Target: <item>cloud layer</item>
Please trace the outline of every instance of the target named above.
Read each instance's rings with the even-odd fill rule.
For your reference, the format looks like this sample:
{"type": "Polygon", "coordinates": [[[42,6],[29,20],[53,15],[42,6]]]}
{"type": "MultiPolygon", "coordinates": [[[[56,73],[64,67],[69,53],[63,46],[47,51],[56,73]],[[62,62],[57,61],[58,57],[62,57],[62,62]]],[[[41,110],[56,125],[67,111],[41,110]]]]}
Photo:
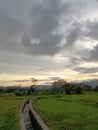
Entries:
{"type": "Polygon", "coordinates": [[[86,37],[93,40],[98,40],[97,33],[98,35],[98,26],[97,15],[96,15],[98,11],[96,6],[98,3],[95,1],[92,2],[87,0],[85,1],[79,0],[81,1],[73,0],[61,2],[60,0],[37,0],[36,2],[32,1],[20,0],[15,1],[9,0],[10,1],[5,0],[1,0],[0,3],[0,49],[15,52],[25,53],[31,55],[54,55],[59,53],[63,50],[69,47],[71,47],[70,48],[80,40],[80,41],[86,37]],[[89,11],[92,11],[95,15],[95,19],[94,17],[92,22],[89,16],[88,18],[84,12],[86,11],[87,15],[90,16],[89,11]],[[84,9],[81,8],[81,5],[83,5],[84,9]]]}
{"type": "Polygon", "coordinates": [[[39,72],[41,74],[48,72],[48,71],[53,74],[54,71],[53,77],[63,77],[64,69],[69,69],[70,71],[84,73],[94,73],[98,72],[97,67],[93,67],[93,65],[88,69],[87,66],[81,67],[82,64],[93,62],[94,64],[98,64],[98,6],[98,2],[95,0],[92,1],[86,0],[35,0],[37,1],[32,0],[26,1],[28,0],[0,0],[0,61],[1,59],[0,67],[0,71],[9,72],[15,73],[15,70],[20,70],[21,73],[28,73],[32,69],[34,74],[39,72]],[[58,70],[60,74],[56,75],[58,70]],[[15,69],[10,69],[15,67],[15,69]],[[62,75],[61,73],[62,70],[62,75]]]}

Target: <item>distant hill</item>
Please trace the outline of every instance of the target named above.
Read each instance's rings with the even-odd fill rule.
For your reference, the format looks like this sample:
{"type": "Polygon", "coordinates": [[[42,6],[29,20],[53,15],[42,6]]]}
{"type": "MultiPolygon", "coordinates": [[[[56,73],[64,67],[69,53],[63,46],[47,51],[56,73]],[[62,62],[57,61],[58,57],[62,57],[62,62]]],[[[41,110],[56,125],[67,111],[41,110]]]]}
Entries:
{"type": "Polygon", "coordinates": [[[96,86],[98,86],[98,79],[91,79],[93,80],[88,80],[80,82],[83,84],[90,85],[94,88],[96,86]]]}

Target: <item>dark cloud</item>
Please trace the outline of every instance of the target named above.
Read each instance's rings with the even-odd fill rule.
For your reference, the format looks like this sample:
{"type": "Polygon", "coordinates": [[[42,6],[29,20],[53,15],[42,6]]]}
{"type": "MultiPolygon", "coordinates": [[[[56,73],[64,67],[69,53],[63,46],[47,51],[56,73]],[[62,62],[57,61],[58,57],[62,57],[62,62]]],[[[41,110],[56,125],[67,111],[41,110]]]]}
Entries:
{"type": "Polygon", "coordinates": [[[86,35],[88,37],[95,40],[98,40],[98,21],[97,20],[91,21],[88,20],[86,23],[87,32],[86,35]]]}
{"type": "Polygon", "coordinates": [[[15,50],[13,51],[21,49],[20,48],[20,44],[18,44],[17,38],[15,42],[15,37],[19,35],[20,31],[23,29],[23,25],[15,20],[10,18],[7,16],[1,15],[0,13],[0,36],[1,34],[0,41],[0,49],[1,51],[4,50],[12,51],[15,50]]]}
{"type": "Polygon", "coordinates": [[[25,22],[27,17],[25,16],[27,16],[26,12],[28,7],[28,2],[21,0],[20,1],[18,0],[17,1],[13,0],[3,0],[3,1],[1,0],[0,3],[0,51],[9,51],[14,53],[15,52],[22,52],[21,44],[20,41],[19,41],[22,34],[27,27],[26,26],[26,22],[25,22]]]}
{"type": "MultiPolygon", "coordinates": [[[[91,39],[96,41],[97,43],[98,41],[98,21],[94,20],[96,21],[90,22],[92,21],[87,21],[86,25],[87,31],[85,34],[87,34],[85,36],[91,39]]],[[[84,57],[83,55],[83,59],[86,61],[98,62],[98,44],[95,46],[94,47],[92,50],[89,50],[89,55],[87,55],[84,57]]],[[[93,42],[92,43],[93,45],[93,42]]]]}
{"type": "Polygon", "coordinates": [[[17,34],[17,32],[18,34],[21,28],[22,30],[22,24],[21,24],[17,21],[13,19],[8,17],[9,16],[5,16],[2,14],[0,14],[0,28],[3,30],[0,30],[4,32],[6,37],[13,36],[17,34]]]}
{"type": "MultiPolygon", "coordinates": [[[[46,72],[50,71],[48,79],[39,79],[39,81],[44,81],[48,82],[58,80],[62,77],[64,72],[63,69],[67,69],[72,72],[76,71],[82,74],[88,74],[92,75],[97,74],[98,68],[92,67],[94,68],[78,67],[82,64],[88,62],[98,62],[98,45],[94,44],[98,42],[98,4],[97,0],[92,1],[88,0],[85,1],[83,0],[29,0],[0,0],[0,70],[7,74],[16,74],[29,75],[33,74],[34,75],[41,74],[41,76],[47,76],[46,72]],[[50,77],[53,73],[58,73],[60,70],[60,77],[50,77]],[[66,56],[68,58],[59,57],[62,55],[66,56]],[[61,75],[62,72],[62,76],[61,75]]],[[[14,80],[17,82],[24,82],[29,80],[14,80]]],[[[66,72],[65,75],[66,78],[66,72]]]]}
{"type": "Polygon", "coordinates": [[[29,37],[25,37],[23,40],[24,49],[26,53],[33,55],[53,55],[58,52],[59,52],[60,48],[58,45],[59,44],[61,39],[58,35],[54,35],[54,36],[51,34],[47,35],[47,36],[40,39],[40,43],[36,44],[38,43],[32,43],[28,40],[31,40],[27,38],[29,37]]]}
{"type": "Polygon", "coordinates": [[[91,41],[93,41],[93,40],[97,42],[98,40],[98,21],[94,20],[93,21],[87,20],[87,21],[83,23],[74,23],[72,26],[72,27],[69,32],[70,32],[66,39],[68,43],[67,42],[66,46],[72,48],[70,49],[75,49],[73,45],[75,45],[78,40],[82,41],[81,40],[86,38],[89,40],[87,41],[84,40],[85,44],[89,44],[88,41],[91,42],[92,42],[92,43],[93,49],[83,48],[80,49],[73,53],[73,55],[77,55],[76,56],[75,58],[70,57],[70,60],[73,65],[74,63],[77,64],[77,62],[80,62],[84,60],[85,61],[92,61],[97,62],[98,60],[98,43],[95,47],[94,44],[95,43],[91,41]],[[75,26],[73,25],[75,24],[75,26]]]}
{"type": "Polygon", "coordinates": [[[98,40],[98,21],[96,20],[92,21],[88,20],[84,22],[79,22],[81,23],[77,22],[74,22],[68,32],[68,34],[66,38],[66,46],[73,47],[73,44],[77,42],[79,39],[80,41],[85,38],[89,38],[89,41],[94,40],[98,40]]]}
{"type": "MultiPolygon", "coordinates": [[[[65,1],[67,2],[63,4],[59,1],[61,0],[54,0],[46,1],[48,0],[44,1],[42,2],[44,3],[37,3],[32,9],[31,14],[32,24],[31,31],[23,37],[22,43],[25,49],[24,49],[26,53],[33,55],[54,55],[61,51],[62,50],[67,48],[68,50],[68,47],[73,47],[74,43],[77,41],[82,39],[84,35],[83,27],[83,23],[75,21],[74,19],[76,19],[71,15],[75,16],[76,11],[74,6],[72,7],[73,2],[69,1],[71,2],[65,1]],[[60,20],[61,22],[63,18],[65,19],[64,24],[66,25],[65,28],[65,36],[64,36],[56,31],[60,26],[60,20]],[[61,42],[64,37],[65,37],[66,41],[67,42],[62,45],[61,46],[61,42]],[[66,26],[70,26],[69,27],[66,31],[66,26]]],[[[81,12],[80,9],[79,12],[81,12]]]]}
{"type": "Polygon", "coordinates": [[[89,55],[85,57],[83,57],[83,60],[88,61],[94,62],[98,62],[98,43],[94,48],[93,50],[89,51],[89,55]]]}
{"type": "Polygon", "coordinates": [[[54,31],[58,28],[59,25],[60,17],[62,14],[64,10],[64,9],[60,1],[61,0],[49,0],[51,1],[45,0],[47,1],[43,1],[43,3],[37,3],[32,9],[31,16],[32,20],[32,24],[31,31],[27,35],[23,37],[23,39],[22,43],[25,49],[25,53],[26,52],[33,55],[53,55],[57,53],[61,50],[61,47],[59,45],[61,41],[62,37],[63,36],[56,34],[58,33],[54,31]],[[34,40],[35,39],[37,40],[34,40]]]}
{"type": "Polygon", "coordinates": [[[91,51],[90,54],[89,60],[96,61],[98,61],[98,45],[96,45],[94,49],[94,50],[91,51]]]}
{"type": "Polygon", "coordinates": [[[94,73],[98,72],[98,67],[87,68],[85,67],[78,67],[74,69],[76,71],[83,74],[87,74],[94,73]]]}
{"type": "Polygon", "coordinates": [[[64,68],[68,68],[69,69],[77,71],[74,69],[77,69],[77,66],[83,63],[83,59],[82,61],[81,56],[75,57],[73,56],[69,58],[69,62],[67,62],[64,66],[64,68]]]}
{"type": "Polygon", "coordinates": [[[77,23],[72,24],[72,27],[71,25],[69,32],[68,30],[68,34],[66,38],[66,45],[64,46],[69,47],[73,47],[73,45],[76,41],[81,39],[83,37],[84,33],[82,29],[83,27],[81,24],[76,22],[77,23]]]}
{"type": "Polygon", "coordinates": [[[1,0],[0,3],[0,34],[3,36],[0,36],[0,50],[11,51],[9,52],[18,53],[24,53],[35,56],[38,55],[38,56],[43,55],[53,56],[58,53],[62,51],[70,51],[69,47],[70,49],[71,47],[74,51],[76,49],[75,46],[77,41],[80,40],[80,41],[85,37],[87,37],[91,39],[98,40],[97,36],[98,32],[98,24],[97,20],[93,21],[88,20],[82,21],[82,17],[86,15],[85,14],[84,11],[89,12],[90,8],[94,10],[94,6],[96,2],[89,2],[88,0],[85,2],[81,0],[80,1],[76,0],[76,1],[73,0],[61,2],[60,0],[37,0],[36,2],[31,0],[28,1],[24,0],[16,0],[18,1],[12,0],[1,0]],[[65,43],[61,45],[62,39],[66,38],[65,39],[65,43]],[[81,4],[84,8],[85,9],[81,9],[81,4]],[[63,27],[64,24],[64,29],[63,27]]]}
{"type": "MultiPolygon", "coordinates": [[[[80,23],[74,20],[75,19],[74,16],[76,16],[76,11],[74,6],[72,6],[73,2],[71,1],[66,1],[63,5],[61,1],[59,0],[53,0],[47,1],[42,0],[44,1],[41,3],[37,3],[32,9],[31,14],[32,24],[31,31],[23,37],[22,43],[24,47],[25,52],[32,55],[54,55],[60,52],[60,51],[69,47],[73,47],[73,46],[76,41],[81,39],[84,35],[83,29],[83,25],[80,23]],[[62,19],[65,19],[64,24],[69,27],[65,32],[65,36],[57,32],[57,30],[60,26],[60,21],[62,21],[62,19]],[[62,45],[61,44],[62,38],[63,38],[65,37],[66,41],[67,42],[62,45]]],[[[80,9],[79,12],[81,12],[80,9]]],[[[75,3],[74,4],[75,6],[75,3]]]]}
{"type": "Polygon", "coordinates": [[[61,0],[43,0],[43,3],[36,4],[32,9],[31,15],[32,21],[33,25],[32,23],[32,28],[31,33],[32,37],[34,37],[39,38],[44,37],[52,33],[52,31],[58,27],[59,23],[60,16],[64,10],[63,6],[60,5],[62,5],[60,1],[61,0]]]}

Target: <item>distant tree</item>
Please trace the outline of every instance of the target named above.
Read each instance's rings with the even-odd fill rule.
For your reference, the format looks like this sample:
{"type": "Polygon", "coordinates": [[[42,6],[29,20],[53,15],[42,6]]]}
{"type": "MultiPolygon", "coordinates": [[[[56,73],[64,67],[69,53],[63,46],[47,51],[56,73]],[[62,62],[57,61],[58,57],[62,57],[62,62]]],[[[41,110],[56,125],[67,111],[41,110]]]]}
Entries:
{"type": "Polygon", "coordinates": [[[62,79],[63,80],[58,80],[53,82],[52,87],[60,87],[64,86],[67,81],[62,79]]]}
{"type": "Polygon", "coordinates": [[[76,91],[76,94],[81,94],[82,92],[80,86],[78,86],[75,91],[76,91]]]}
{"type": "Polygon", "coordinates": [[[32,82],[34,86],[35,86],[38,81],[38,79],[32,78],[32,82]]]}
{"type": "Polygon", "coordinates": [[[4,91],[4,87],[0,86],[0,93],[3,93],[4,91]]]}
{"type": "Polygon", "coordinates": [[[71,93],[70,88],[66,87],[66,94],[70,95],[71,93]]]}
{"type": "Polygon", "coordinates": [[[34,93],[36,89],[35,90],[34,85],[31,85],[30,89],[32,93],[34,93]]]}
{"type": "Polygon", "coordinates": [[[65,89],[61,86],[64,86],[66,82],[66,80],[61,79],[63,80],[58,80],[53,82],[52,85],[51,94],[56,94],[60,93],[58,94],[63,93],[63,89],[65,89]]]}
{"type": "Polygon", "coordinates": [[[38,81],[38,79],[32,78],[32,83],[33,83],[30,87],[31,93],[35,93],[36,89],[35,88],[36,84],[38,81]]]}
{"type": "Polygon", "coordinates": [[[22,94],[20,90],[16,90],[15,92],[15,96],[22,96],[22,94]]]}
{"type": "Polygon", "coordinates": [[[62,87],[63,88],[63,92],[69,95],[70,93],[71,95],[70,84],[70,83],[66,81],[62,87]]]}
{"type": "Polygon", "coordinates": [[[82,86],[82,90],[85,91],[91,91],[92,90],[92,86],[91,85],[83,84],[82,86]]]}
{"type": "Polygon", "coordinates": [[[29,88],[27,91],[27,95],[30,95],[31,94],[31,90],[29,88]]]}
{"type": "Polygon", "coordinates": [[[95,91],[98,91],[98,86],[96,86],[95,89],[95,91]]]}

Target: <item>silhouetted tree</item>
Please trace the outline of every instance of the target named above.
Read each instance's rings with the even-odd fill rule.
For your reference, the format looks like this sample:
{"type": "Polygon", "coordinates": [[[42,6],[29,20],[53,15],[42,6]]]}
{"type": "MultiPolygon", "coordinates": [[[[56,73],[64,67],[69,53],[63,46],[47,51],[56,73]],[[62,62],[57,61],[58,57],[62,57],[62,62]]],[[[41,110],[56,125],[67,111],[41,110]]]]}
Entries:
{"type": "Polygon", "coordinates": [[[34,85],[30,85],[32,86],[30,88],[32,93],[36,92],[35,91],[34,85]]]}
{"type": "Polygon", "coordinates": [[[81,94],[82,92],[80,86],[78,86],[75,91],[76,91],[76,94],[81,94]]]}
{"type": "Polygon", "coordinates": [[[66,87],[66,94],[70,95],[71,94],[70,89],[71,88],[66,87]]]}

